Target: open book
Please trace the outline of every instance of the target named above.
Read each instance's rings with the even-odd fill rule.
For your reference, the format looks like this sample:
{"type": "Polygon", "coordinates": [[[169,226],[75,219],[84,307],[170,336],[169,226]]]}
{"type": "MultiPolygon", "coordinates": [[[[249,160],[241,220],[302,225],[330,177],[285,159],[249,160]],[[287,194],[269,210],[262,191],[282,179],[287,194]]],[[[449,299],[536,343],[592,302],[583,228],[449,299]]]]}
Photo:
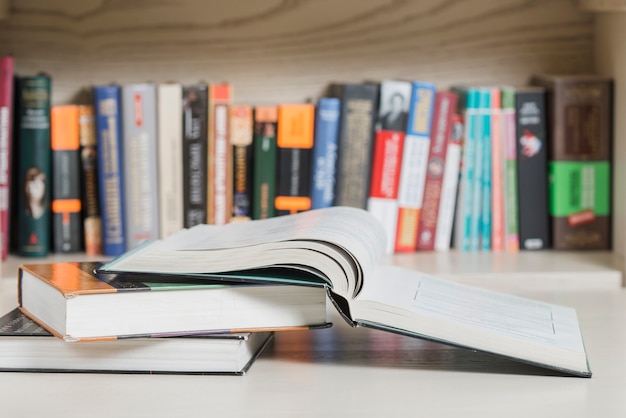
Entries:
{"type": "Polygon", "coordinates": [[[417,271],[379,263],[385,247],[385,231],[375,218],[365,210],[346,207],[330,207],[277,218],[218,226],[199,225],[183,230],[163,240],[150,242],[103,265],[100,270],[104,272],[118,272],[217,277],[258,282],[283,282],[327,287],[330,298],[344,318],[354,326],[366,326],[486,352],[583,377],[591,375],[575,309],[468,286],[426,275],[417,271]]]}

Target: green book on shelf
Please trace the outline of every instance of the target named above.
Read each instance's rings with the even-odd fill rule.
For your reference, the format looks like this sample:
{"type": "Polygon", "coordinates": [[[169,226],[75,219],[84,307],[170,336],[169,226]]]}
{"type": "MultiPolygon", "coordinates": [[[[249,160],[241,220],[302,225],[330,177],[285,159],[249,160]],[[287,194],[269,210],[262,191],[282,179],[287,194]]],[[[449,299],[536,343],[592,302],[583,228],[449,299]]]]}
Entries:
{"type": "Polygon", "coordinates": [[[17,221],[16,240],[18,253],[22,256],[42,257],[48,254],[51,244],[51,227],[52,217],[50,208],[52,172],[51,165],[52,154],[50,138],[51,78],[45,75],[18,77],[16,81],[16,109],[17,173],[16,194],[17,198],[16,217],[17,221]]]}

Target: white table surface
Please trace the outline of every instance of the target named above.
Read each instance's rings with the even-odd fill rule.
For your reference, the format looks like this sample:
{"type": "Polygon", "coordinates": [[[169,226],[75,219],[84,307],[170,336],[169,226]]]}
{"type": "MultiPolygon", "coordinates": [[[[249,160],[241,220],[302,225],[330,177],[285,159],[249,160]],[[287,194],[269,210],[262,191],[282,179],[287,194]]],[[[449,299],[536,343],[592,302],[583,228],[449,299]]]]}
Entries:
{"type": "MultiPolygon", "coordinates": [[[[245,376],[218,376],[0,373],[0,417],[84,416],[95,417],[189,417],[193,416],[290,417],[338,417],[342,416],[383,417],[399,416],[424,417],[626,417],[626,290],[602,290],[587,292],[517,292],[516,294],[575,307],[578,312],[593,374],[591,379],[555,376],[544,370],[479,353],[367,329],[351,328],[332,312],[330,316],[335,325],[330,329],[279,333],[245,376]]],[[[0,280],[0,310],[3,314],[16,306],[16,279],[5,275],[0,280]]]]}

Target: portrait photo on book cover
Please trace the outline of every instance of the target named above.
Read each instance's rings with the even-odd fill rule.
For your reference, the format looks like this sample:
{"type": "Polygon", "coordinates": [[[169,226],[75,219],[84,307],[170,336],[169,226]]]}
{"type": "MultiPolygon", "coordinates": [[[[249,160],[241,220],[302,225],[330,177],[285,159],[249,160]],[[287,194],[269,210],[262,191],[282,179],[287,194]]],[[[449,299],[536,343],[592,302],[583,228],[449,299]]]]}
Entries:
{"type": "Polygon", "coordinates": [[[410,90],[399,88],[390,88],[381,89],[380,107],[380,128],[383,130],[404,131],[406,130],[410,99],[410,90]]]}
{"type": "Polygon", "coordinates": [[[40,218],[44,214],[46,206],[46,175],[40,168],[33,166],[28,169],[25,174],[23,187],[24,195],[25,210],[28,215],[36,219],[40,218]]]}

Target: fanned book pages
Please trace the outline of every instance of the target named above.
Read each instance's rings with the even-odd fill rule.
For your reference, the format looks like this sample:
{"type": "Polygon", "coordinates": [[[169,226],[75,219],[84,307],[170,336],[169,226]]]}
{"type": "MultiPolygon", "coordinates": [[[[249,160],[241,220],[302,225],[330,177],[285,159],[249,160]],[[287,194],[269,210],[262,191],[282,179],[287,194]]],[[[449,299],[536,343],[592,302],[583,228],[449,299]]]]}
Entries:
{"type": "Polygon", "coordinates": [[[385,247],[385,231],[372,215],[361,209],[337,206],[263,220],[219,226],[199,225],[179,232],[164,240],[151,242],[102,266],[99,271],[144,274],[163,274],[179,276],[182,281],[190,276],[270,283],[283,282],[326,287],[330,298],[344,318],[354,326],[366,326],[490,353],[587,378],[591,374],[575,309],[464,285],[430,276],[417,271],[379,263],[385,247]]]}

